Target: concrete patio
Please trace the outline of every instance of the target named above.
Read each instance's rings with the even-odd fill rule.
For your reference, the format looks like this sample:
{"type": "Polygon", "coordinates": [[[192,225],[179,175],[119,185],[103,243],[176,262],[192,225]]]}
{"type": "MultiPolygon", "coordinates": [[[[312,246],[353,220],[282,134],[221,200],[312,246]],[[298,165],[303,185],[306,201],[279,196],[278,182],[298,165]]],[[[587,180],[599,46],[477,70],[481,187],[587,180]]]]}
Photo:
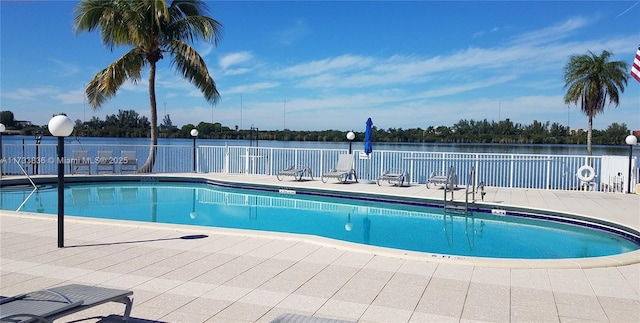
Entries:
{"type": "MultiPolygon", "coordinates": [[[[252,231],[68,217],[65,222],[65,248],[56,248],[56,216],[0,211],[0,295],[8,296],[62,284],[79,283],[134,290],[133,322],[268,322],[283,313],[296,313],[320,317],[365,322],[640,322],[640,252],[634,252],[622,256],[583,260],[539,261],[507,261],[496,259],[451,258],[343,243],[316,237],[252,231]]],[[[627,194],[488,188],[484,200],[487,205],[528,207],[576,214],[608,220],[640,231],[640,195],[627,194]]],[[[323,183],[319,180],[298,182],[287,179],[281,182],[271,176],[207,174],[182,174],[191,177],[198,176],[223,181],[271,185],[294,190],[298,187],[438,199],[442,199],[443,191],[415,184],[409,187],[380,186],[363,183],[351,184],[323,183]]],[[[60,322],[114,322],[124,310],[122,304],[107,304],[63,318],[60,322]]],[[[456,199],[463,199],[464,190],[456,192],[456,199]]]]}

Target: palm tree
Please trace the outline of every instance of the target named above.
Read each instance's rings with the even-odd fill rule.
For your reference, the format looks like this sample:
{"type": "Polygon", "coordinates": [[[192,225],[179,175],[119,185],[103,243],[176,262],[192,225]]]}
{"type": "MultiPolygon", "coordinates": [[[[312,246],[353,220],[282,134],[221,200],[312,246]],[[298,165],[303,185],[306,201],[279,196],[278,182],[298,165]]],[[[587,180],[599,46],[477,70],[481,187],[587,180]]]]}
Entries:
{"type": "Polygon", "coordinates": [[[170,57],[172,66],[203,93],[206,100],[212,104],[216,104],[220,96],[203,59],[189,43],[195,41],[207,41],[217,45],[223,27],[218,21],[204,15],[208,9],[206,4],[200,0],[173,0],[168,7],[166,0],[84,0],[75,7],[74,31],[78,34],[84,31],[90,32],[97,29],[101,34],[103,43],[112,50],[118,46],[132,46],[130,50],[104,69],[97,73],[87,86],[85,90],[88,101],[94,110],[99,109],[103,103],[115,95],[119,88],[128,80],[135,82],[141,80],[141,72],[144,67],[149,67],[148,83],[150,104],[151,142],[149,157],[139,171],[146,173],[151,172],[155,162],[158,133],[155,83],[156,65],[167,53],[170,57]]]}
{"type": "Polygon", "coordinates": [[[568,88],[567,92],[564,98],[565,104],[572,103],[576,104],[580,101],[581,109],[588,117],[587,148],[588,157],[592,155],[592,136],[593,118],[599,113],[604,111],[606,101],[608,100],[609,105],[614,104],[618,107],[620,94],[624,92],[624,89],[627,84],[627,66],[626,62],[620,61],[608,61],[613,54],[605,50],[599,57],[590,51],[588,55],[572,55],[565,68],[565,83],[564,88],[568,88]]]}

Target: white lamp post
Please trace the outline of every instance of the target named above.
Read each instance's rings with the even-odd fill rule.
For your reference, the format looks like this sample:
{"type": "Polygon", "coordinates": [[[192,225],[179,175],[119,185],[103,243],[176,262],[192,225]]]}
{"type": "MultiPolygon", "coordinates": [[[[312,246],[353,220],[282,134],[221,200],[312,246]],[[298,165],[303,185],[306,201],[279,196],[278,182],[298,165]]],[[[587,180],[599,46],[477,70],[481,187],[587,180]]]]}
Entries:
{"type": "Polygon", "coordinates": [[[199,133],[197,129],[196,130],[195,128],[190,131],[190,134],[193,138],[193,172],[195,172],[197,171],[196,162],[197,158],[196,157],[197,150],[196,149],[196,139],[199,133]]]}
{"type": "Polygon", "coordinates": [[[355,138],[355,133],[353,131],[349,131],[346,135],[346,137],[349,141],[349,154],[352,154],[352,143],[355,138]]]}
{"type": "Polygon", "coordinates": [[[635,135],[631,134],[625,138],[625,142],[629,145],[629,157],[628,172],[628,176],[627,180],[628,184],[628,188],[627,193],[631,193],[631,182],[632,164],[633,146],[637,144],[637,138],[635,135]]]}
{"type": "Polygon", "coordinates": [[[58,173],[58,247],[60,248],[64,247],[64,137],[68,136],[72,133],[74,124],[65,114],[60,114],[52,116],[54,117],[48,122],[48,128],[52,135],[58,137],[57,153],[58,173]]]}
{"type": "Polygon", "coordinates": [[[1,178],[3,173],[2,168],[3,162],[4,164],[3,155],[2,134],[6,129],[5,125],[1,123],[0,123],[0,178],[1,178]]]}

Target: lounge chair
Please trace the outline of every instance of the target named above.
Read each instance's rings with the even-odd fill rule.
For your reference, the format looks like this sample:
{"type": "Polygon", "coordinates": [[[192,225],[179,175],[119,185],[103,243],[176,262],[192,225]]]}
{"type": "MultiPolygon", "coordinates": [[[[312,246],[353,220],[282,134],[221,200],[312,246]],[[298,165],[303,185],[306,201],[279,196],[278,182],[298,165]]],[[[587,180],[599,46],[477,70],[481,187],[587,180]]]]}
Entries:
{"type": "Polygon", "coordinates": [[[101,170],[103,172],[107,172],[114,173],[115,171],[115,164],[112,151],[98,151],[98,155],[96,169],[96,174],[100,174],[101,170]]]}
{"type": "Polygon", "coordinates": [[[457,176],[453,170],[450,170],[448,174],[433,172],[430,175],[428,181],[427,179],[426,187],[429,188],[434,185],[438,185],[448,190],[453,190],[457,185],[457,176]]]}
{"type": "Polygon", "coordinates": [[[132,306],[132,291],[107,288],[86,285],[72,284],[27,293],[0,299],[0,321],[5,322],[51,322],[56,319],[99,305],[110,302],[117,302],[125,304],[125,311],[123,317],[123,321],[128,321],[132,306]]]}
{"type": "Polygon", "coordinates": [[[353,154],[340,154],[338,160],[336,167],[332,169],[327,172],[323,173],[321,179],[323,183],[327,182],[329,178],[337,178],[340,182],[345,183],[349,180],[353,179],[358,182],[356,173],[353,167],[353,154]]]}
{"type": "Polygon", "coordinates": [[[134,151],[121,151],[120,168],[120,172],[123,173],[126,171],[135,172],[137,171],[137,159],[136,152],[134,151]]]}
{"type": "Polygon", "coordinates": [[[378,187],[379,185],[380,187],[382,182],[386,181],[391,184],[398,186],[403,186],[404,182],[409,183],[409,175],[407,171],[391,170],[387,170],[380,175],[377,180],[378,187]]]}
{"type": "Polygon", "coordinates": [[[277,180],[282,181],[285,176],[293,176],[295,180],[300,181],[302,180],[305,175],[306,174],[312,181],[313,179],[312,171],[310,168],[303,166],[292,166],[288,168],[280,171],[277,175],[277,180]]]}
{"type": "Polygon", "coordinates": [[[90,174],[90,160],[87,151],[73,151],[72,154],[72,158],[70,162],[70,173],[73,174],[78,173],[81,169],[82,168],[86,168],[87,175],[88,174],[90,174]]]}

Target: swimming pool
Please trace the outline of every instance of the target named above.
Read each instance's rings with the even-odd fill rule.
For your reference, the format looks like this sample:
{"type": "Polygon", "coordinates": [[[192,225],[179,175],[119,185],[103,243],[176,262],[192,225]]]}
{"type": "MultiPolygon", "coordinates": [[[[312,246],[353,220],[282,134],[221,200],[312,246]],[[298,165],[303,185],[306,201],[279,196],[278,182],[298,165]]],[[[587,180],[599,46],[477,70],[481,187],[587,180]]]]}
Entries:
{"type": "MultiPolygon", "coordinates": [[[[345,199],[315,195],[291,194],[296,192],[242,189],[217,186],[203,183],[123,182],[106,182],[102,183],[73,183],[65,186],[65,214],[78,216],[136,221],[168,223],[305,234],[368,245],[436,254],[479,257],[534,259],[558,259],[595,257],[620,254],[640,249],[633,237],[620,235],[610,231],[591,228],[593,223],[584,226],[536,219],[534,214],[511,214],[507,216],[478,210],[467,215],[445,214],[441,208],[429,207],[409,203],[401,204],[369,200],[345,199]]],[[[57,191],[55,185],[42,185],[34,192],[30,186],[4,186],[0,197],[0,209],[52,214],[57,213],[57,191]]]]}

